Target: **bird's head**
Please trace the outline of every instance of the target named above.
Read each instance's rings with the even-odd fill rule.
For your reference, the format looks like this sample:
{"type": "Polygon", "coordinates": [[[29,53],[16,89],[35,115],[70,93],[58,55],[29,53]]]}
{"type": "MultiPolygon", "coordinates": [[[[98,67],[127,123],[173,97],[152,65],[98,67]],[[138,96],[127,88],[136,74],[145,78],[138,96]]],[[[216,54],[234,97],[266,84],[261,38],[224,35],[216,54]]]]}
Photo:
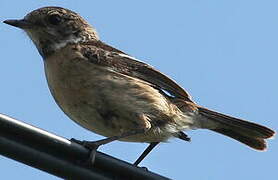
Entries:
{"type": "Polygon", "coordinates": [[[76,13],[70,10],[64,8],[58,7],[44,7],[33,11],[26,15],[23,19],[17,20],[8,20],[4,21],[4,23],[23,29],[33,41],[41,55],[45,57],[51,54],[61,48],[65,46],[69,43],[73,43],[84,42],[91,40],[99,40],[98,36],[94,28],[87,23],[83,18],[76,13]]]}

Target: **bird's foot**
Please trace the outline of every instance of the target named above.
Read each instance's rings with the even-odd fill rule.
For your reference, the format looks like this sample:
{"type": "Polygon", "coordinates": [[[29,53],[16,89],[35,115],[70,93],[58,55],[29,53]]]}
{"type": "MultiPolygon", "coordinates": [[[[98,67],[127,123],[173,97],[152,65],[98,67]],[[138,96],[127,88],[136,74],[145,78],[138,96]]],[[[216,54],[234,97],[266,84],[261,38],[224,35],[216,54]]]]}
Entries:
{"type": "Polygon", "coordinates": [[[82,141],[72,138],[71,141],[81,145],[90,150],[90,154],[88,159],[86,163],[87,164],[93,165],[95,161],[96,153],[98,148],[101,144],[97,141],[82,141]]]}
{"type": "Polygon", "coordinates": [[[145,171],[148,171],[148,168],[146,167],[140,167],[136,166],[139,168],[145,171]]]}

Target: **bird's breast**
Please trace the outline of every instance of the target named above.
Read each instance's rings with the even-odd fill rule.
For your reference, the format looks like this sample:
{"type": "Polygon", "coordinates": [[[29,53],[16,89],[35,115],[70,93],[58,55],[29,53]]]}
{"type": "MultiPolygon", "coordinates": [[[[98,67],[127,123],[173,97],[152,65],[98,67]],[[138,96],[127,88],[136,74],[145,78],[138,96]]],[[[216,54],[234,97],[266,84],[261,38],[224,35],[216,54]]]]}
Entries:
{"type": "Polygon", "coordinates": [[[107,73],[99,67],[95,66],[84,59],[84,57],[75,50],[70,48],[63,48],[60,53],[55,53],[44,61],[45,68],[45,72],[50,91],[59,107],[73,120],[77,123],[86,128],[99,134],[106,135],[108,134],[105,131],[105,126],[100,119],[101,119],[98,109],[101,109],[106,106],[101,98],[102,96],[100,89],[98,88],[101,83],[101,78],[100,74],[107,73]]]}

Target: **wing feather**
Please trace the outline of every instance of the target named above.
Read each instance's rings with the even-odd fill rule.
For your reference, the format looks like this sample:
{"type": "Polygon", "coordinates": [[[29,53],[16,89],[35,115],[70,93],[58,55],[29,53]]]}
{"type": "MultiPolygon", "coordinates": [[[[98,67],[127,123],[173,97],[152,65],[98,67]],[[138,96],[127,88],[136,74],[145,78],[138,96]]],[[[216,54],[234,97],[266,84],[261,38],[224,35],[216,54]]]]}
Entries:
{"type": "Polygon", "coordinates": [[[180,98],[192,102],[190,95],[174,81],[151,66],[132,57],[126,54],[121,51],[110,46],[100,41],[93,41],[91,42],[87,42],[82,44],[84,48],[82,50],[84,56],[91,62],[102,66],[106,66],[115,71],[147,82],[151,84],[154,87],[166,91],[176,98],[180,98]]]}

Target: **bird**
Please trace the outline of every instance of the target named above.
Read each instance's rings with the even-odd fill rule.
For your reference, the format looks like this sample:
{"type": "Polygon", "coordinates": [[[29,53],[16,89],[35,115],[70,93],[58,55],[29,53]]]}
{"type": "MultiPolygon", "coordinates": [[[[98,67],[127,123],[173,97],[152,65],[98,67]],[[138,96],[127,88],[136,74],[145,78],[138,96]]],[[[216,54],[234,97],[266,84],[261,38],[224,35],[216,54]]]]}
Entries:
{"type": "MultiPolygon", "coordinates": [[[[171,138],[177,138],[187,141],[191,140],[184,131],[199,129],[207,129],[232,138],[258,151],[266,150],[267,146],[266,139],[274,137],[275,131],[265,126],[220,113],[201,106],[194,102],[188,92],[170,78],[150,65],[139,60],[101,41],[94,27],[77,13],[62,7],[49,6],[37,9],[29,13],[22,19],[5,20],[4,23],[24,30],[33,42],[43,59],[46,77],[50,91],[58,105],[69,118],[84,128],[107,138],[95,141],[80,141],[73,139],[95,152],[98,147],[116,140],[123,141],[148,143],[149,145],[134,163],[136,167],[159,143],[167,141],[171,138]]],[[[91,158],[95,157],[92,152],[91,158]]]]}

